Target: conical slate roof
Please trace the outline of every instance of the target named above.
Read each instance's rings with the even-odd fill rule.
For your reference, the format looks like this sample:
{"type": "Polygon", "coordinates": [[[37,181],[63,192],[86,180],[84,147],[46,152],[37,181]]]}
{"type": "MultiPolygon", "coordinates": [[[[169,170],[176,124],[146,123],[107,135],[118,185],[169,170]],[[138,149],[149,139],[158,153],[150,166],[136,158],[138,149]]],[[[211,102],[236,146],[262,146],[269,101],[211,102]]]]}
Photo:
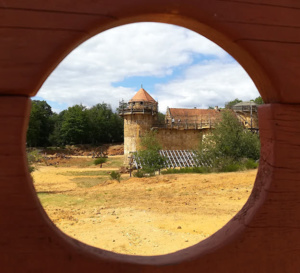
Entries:
{"type": "Polygon", "coordinates": [[[138,102],[142,101],[147,102],[156,102],[142,87],[134,96],[129,102],[138,102]]]}

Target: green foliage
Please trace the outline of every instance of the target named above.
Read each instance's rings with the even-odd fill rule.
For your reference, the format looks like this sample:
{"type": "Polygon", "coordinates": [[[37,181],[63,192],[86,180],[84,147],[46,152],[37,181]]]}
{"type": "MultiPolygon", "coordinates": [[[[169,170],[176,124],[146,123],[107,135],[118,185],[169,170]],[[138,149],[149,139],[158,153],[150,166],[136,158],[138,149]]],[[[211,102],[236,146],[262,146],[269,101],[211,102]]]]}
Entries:
{"type": "Polygon", "coordinates": [[[226,157],[220,157],[222,158],[215,159],[215,160],[212,167],[203,167],[205,166],[197,167],[188,167],[177,169],[170,169],[164,170],[160,173],[165,174],[173,174],[194,173],[201,173],[222,172],[231,172],[242,171],[250,169],[255,169],[258,167],[258,163],[256,162],[252,159],[247,159],[233,160],[232,158],[226,157]]]}
{"type": "Polygon", "coordinates": [[[155,171],[160,169],[164,166],[165,160],[165,158],[159,154],[159,149],[160,151],[161,147],[156,137],[156,132],[152,131],[149,131],[141,140],[141,149],[139,150],[135,153],[135,157],[138,159],[142,166],[142,171],[139,172],[141,173],[153,175],[155,174],[155,171]]]}
{"type": "Polygon", "coordinates": [[[152,175],[154,175],[156,171],[162,168],[163,168],[165,160],[164,159],[158,152],[159,151],[151,150],[145,150],[137,152],[137,157],[138,157],[140,162],[141,162],[143,172],[152,175]]]}
{"type": "Polygon", "coordinates": [[[113,180],[117,180],[119,183],[121,179],[121,174],[119,172],[113,171],[110,173],[110,178],[113,180]]]}
{"type": "Polygon", "coordinates": [[[196,159],[203,160],[203,157],[207,162],[211,162],[211,171],[218,172],[232,172],[255,168],[259,165],[255,161],[259,159],[260,155],[260,143],[258,135],[255,134],[248,130],[243,128],[241,124],[237,119],[233,112],[227,110],[222,112],[222,117],[219,122],[215,125],[215,129],[203,139],[199,149],[196,153],[196,159]]]}
{"type": "Polygon", "coordinates": [[[258,163],[253,160],[254,159],[250,159],[242,158],[244,159],[235,160],[231,158],[225,157],[224,157],[216,160],[214,167],[215,171],[220,172],[231,172],[242,171],[250,169],[255,169],[258,167],[258,163]]]}
{"type": "Polygon", "coordinates": [[[50,105],[48,105],[46,101],[33,100],[31,110],[29,123],[27,133],[27,146],[32,147],[46,147],[49,143],[49,136],[53,129],[53,122],[51,118],[53,114],[50,105]]]}
{"type": "Polygon", "coordinates": [[[42,157],[40,153],[37,149],[32,149],[27,151],[27,157],[28,167],[29,173],[32,173],[36,168],[32,165],[38,162],[42,159],[42,157]]]}
{"type": "Polygon", "coordinates": [[[103,157],[100,157],[100,158],[95,159],[93,163],[95,164],[93,165],[100,165],[101,168],[103,166],[101,165],[107,161],[107,158],[103,157]]]}
{"type": "Polygon", "coordinates": [[[89,134],[89,140],[88,142],[94,145],[101,143],[105,143],[118,142],[123,141],[123,122],[122,118],[115,113],[113,113],[111,107],[105,103],[101,103],[103,104],[98,104],[94,106],[88,110],[89,134]]]}
{"type": "Polygon", "coordinates": [[[256,98],[255,97],[254,102],[258,105],[264,104],[264,102],[261,96],[260,96],[256,98]]]}
{"type": "Polygon", "coordinates": [[[260,153],[260,144],[259,137],[255,134],[248,130],[245,130],[235,116],[234,113],[229,110],[222,112],[222,116],[221,120],[217,123],[214,130],[208,135],[206,137],[201,144],[199,154],[204,155],[209,158],[211,158],[214,162],[216,158],[231,158],[236,161],[242,158],[250,158],[254,160],[259,159],[260,153]]]}
{"type": "Polygon", "coordinates": [[[62,139],[64,144],[80,144],[85,143],[86,137],[87,139],[88,126],[86,109],[84,106],[80,105],[74,105],[76,106],[69,107],[67,111],[64,113],[63,120],[61,126],[61,128],[60,135],[62,139]]]}
{"type": "Polygon", "coordinates": [[[186,168],[174,169],[170,169],[164,170],[160,173],[165,174],[173,174],[190,173],[210,173],[211,171],[211,169],[207,167],[184,167],[186,168]]]}
{"type": "Polygon", "coordinates": [[[145,172],[141,169],[140,169],[135,172],[133,174],[134,177],[141,178],[145,176],[145,172]]]}
{"type": "Polygon", "coordinates": [[[224,157],[219,157],[214,160],[212,169],[216,172],[234,172],[245,169],[243,166],[242,162],[239,161],[241,160],[232,159],[231,157],[223,156],[224,157]]]}
{"type": "Polygon", "coordinates": [[[140,150],[147,150],[156,151],[158,152],[161,148],[161,146],[159,142],[156,137],[157,133],[156,131],[151,131],[147,133],[141,138],[140,150]]]}
{"type": "MultiPolygon", "coordinates": [[[[64,120],[64,116],[67,110],[64,110],[58,114],[56,113],[53,114],[52,118],[51,118],[54,125],[53,131],[52,132],[49,137],[49,142],[50,140],[51,145],[58,146],[64,146],[65,141],[64,140],[61,135],[61,132],[62,124],[64,120]]],[[[70,143],[65,143],[68,144],[70,143]]]]}
{"type": "Polygon", "coordinates": [[[237,97],[236,99],[227,103],[226,102],[225,108],[227,109],[231,109],[232,107],[233,106],[238,103],[242,102],[242,100],[238,99],[237,97]]]}
{"type": "Polygon", "coordinates": [[[157,122],[160,124],[164,124],[165,122],[165,114],[164,114],[160,112],[158,112],[157,118],[157,122]]]}
{"type": "Polygon", "coordinates": [[[88,109],[82,105],[75,105],[57,114],[52,112],[51,107],[44,101],[32,101],[32,106],[27,137],[27,146],[32,147],[45,147],[50,145],[59,146],[78,144],[90,144],[97,145],[104,143],[123,142],[123,119],[118,114],[113,112],[110,106],[106,103],[98,104],[89,109],[88,109]]]}
{"type": "Polygon", "coordinates": [[[245,168],[248,169],[254,169],[258,168],[258,164],[259,165],[258,161],[254,161],[253,159],[248,159],[245,163],[244,161],[245,168]]]}

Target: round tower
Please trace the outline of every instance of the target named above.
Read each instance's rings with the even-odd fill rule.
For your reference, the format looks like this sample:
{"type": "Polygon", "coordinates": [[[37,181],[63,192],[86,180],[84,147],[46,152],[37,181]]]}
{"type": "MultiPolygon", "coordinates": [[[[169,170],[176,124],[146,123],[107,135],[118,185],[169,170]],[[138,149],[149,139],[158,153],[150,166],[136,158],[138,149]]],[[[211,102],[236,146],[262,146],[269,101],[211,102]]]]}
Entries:
{"type": "Polygon", "coordinates": [[[140,138],[150,131],[154,124],[157,120],[158,104],[142,87],[128,103],[120,102],[119,112],[120,116],[122,116],[124,120],[124,155],[125,163],[128,164],[129,162],[130,153],[137,151],[140,143],[140,138]]]}

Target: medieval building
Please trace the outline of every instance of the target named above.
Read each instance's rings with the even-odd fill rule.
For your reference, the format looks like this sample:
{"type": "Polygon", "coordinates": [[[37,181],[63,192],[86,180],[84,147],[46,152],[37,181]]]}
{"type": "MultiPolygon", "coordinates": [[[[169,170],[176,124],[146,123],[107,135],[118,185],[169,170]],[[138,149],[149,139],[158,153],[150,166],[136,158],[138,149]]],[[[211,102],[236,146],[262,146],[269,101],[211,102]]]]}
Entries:
{"type": "Polygon", "coordinates": [[[125,161],[127,161],[130,152],[136,151],[140,142],[140,138],[152,129],[153,125],[157,122],[158,110],[158,104],[142,87],[131,100],[127,103],[121,101],[119,108],[119,114],[123,117],[124,121],[124,153],[125,161]]]}
{"type": "MultiPolygon", "coordinates": [[[[119,113],[124,119],[124,150],[125,162],[127,162],[131,152],[135,152],[139,147],[141,137],[151,130],[157,131],[157,138],[161,145],[163,150],[189,150],[197,148],[204,135],[208,133],[213,128],[215,123],[219,120],[221,116],[218,107],[214,109],[199,109],[167,108],[164,122],[158,121],[158,102],[153,99],[142,87],[128,103],[120,102],[119,113]]],[[[233,106],[232,109],[244,127],[253,130],[258,130],[257,109],[255,102],[242,102],[233,106]]]]}
{"type": "Polygon", "coordinates": [[[142,87],[128,103],[120,102],[119,113],[124,119],[124,150],[125,162],[130,155],[130,153],[138,149],[141,137],[151,130],[157,130],[157,137],[161,145],[164,150],[184,150],[195,149],[199,144],[204,134],[208,132],[213,126],[216,121],[220,116],[220,111],[218,108],[214,109],[192,109],[168,108],[164,122],[158,122],[158,104],[142,87]]]}

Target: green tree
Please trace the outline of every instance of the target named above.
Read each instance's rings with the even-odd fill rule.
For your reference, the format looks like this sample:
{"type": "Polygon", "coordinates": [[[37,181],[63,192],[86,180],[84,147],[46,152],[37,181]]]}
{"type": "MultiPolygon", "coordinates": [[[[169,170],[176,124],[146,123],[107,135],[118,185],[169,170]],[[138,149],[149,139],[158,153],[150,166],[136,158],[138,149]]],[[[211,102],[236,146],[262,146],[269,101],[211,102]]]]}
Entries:
{"type": "Polygon", "coordinates": [[[63,144],[80,144],[87,143],[88,129],[89,131],[88,124],[88,120],[86,111],[86,107],[82,105],[74,105],[76,106],[69,107],[65,112],[63,116],[63,119],[61,129],[61,137],[63,141],[63,144]]]}
{"type": "Polygon", "coordinates": [[[49,106],[46,101],[33,100],[32,105],[29,122],[27,134],[27,146],[32,147],[44,147],[50,144],[49,137],[53,130],[53,122],[51,118],[53,114],[50,104],[49,106]]]}
{"type": "Polygon", "coordinates": [[[258,105],[264,104],[264,102],[261,96],[260,96],[256,98],[255,97],[254,102],[258,105]]]}
{"type": "Polygon", "coordinates": [[[102,104],[98,104],[87,110],[88,119],[89,125],[89,142],[94,145],[102,143],[107,143],[123,141],[123,120],[118,116],[115,112],[114,114],[109,104],[103,103],[102,104]]]}
{"type": "Polygon", "coordinates": [[[233,106],[238,103],[242,102],[242,100],[238,99],[237,97],[236,99],[227,103],[226,102],[225,108],[227,109],[231,109],[232,107],[233,106]]]}
{"type": "Polygon", "coordinates": [[[61,131],[62,125],[66,111],[65,109],[58,114],[56,113],[53,114],[52,118],[51,118],[54,125],[53,131],[52,132],[49,138],[50,142],[52,146],[60,146],[64,144],[64,143],[61,131]]]}
{"type": "Polygon", "coordinates": [[[146,174],[154,175],[156,170],[163,168],[165,161],[164,157],[159,154],[159,150],[161,149],[161,146],[158,141],[156,136],[156,132],[155,131],[151,131],[146,134],[146,135],[142,137],[141,141],[140,148],[135,154],[135,156],[140,163],[142,167],[142,172],[143,174],[148,173],[146,174]]]}
{"type": "Polygon", "coordinates": [[[157,118],[157,122],[160,124],[164,124],[165,122],[165,114],[164,114],[160,112],[158,112],[157,118]]]}
{"type": "Polygon", "coordinates": [[[200,153],[205,155],[213,160],[219,158],[229,158],[235,161],[239,160],[243,158],[249,158],[255,160],[259,159],[260,153],[260,143],[258,135],[257,135],[246,129],[244,129],[242,125],[238,120],[233,112],[229,110],[222,111],[222,116],[219,122],[215,125],[215,129],[204,139],[200,147],[200,153]]]}

